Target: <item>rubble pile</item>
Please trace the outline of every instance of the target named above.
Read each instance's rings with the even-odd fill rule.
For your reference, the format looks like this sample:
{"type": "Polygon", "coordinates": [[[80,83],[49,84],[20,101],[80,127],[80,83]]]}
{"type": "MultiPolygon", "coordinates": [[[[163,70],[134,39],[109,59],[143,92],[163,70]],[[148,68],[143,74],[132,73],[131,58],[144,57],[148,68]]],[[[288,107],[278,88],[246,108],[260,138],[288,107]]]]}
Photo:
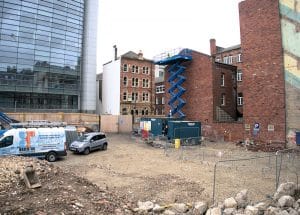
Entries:
{"type": "Polygon", "coordinates": [[[153,214],[176,215],[180,214],[221,215],[300,215],[300,191],[296,184],[291,182],[281,184],[274,194],[265,200],[257,203],[251,202],[249,199],[247,190],[242,190],[233,197],[230,197],[219,203],[211,206],[206,201],[200,201],[192,203],[174,203],[165,205],[159,204],[155,201],[137,202],[131,202],[125,195],[110,191],[108,188],[104,190],[85,179],[78,176],[70,170],[66,169],[62,169],[46,161],[33,158],[19,157],[9,156],[11,157],[0,157],[0,215],[7,214],[27,214],[42,215],[59,214],[63,215],[68,214],[114,214],[118,215],[141,214],[153,214]],[[39,188],[29,188],[25,185],[23,175],[28,166],[34,170],[38,177],[41,185],[39,188]]]}
{"type": "Polygon", "coordinates": [[[108,190],[102,190],[97,186],[67,170],[64,170],[46,161],[27,157],[17,157],[11,156],[9,157],[0,157],[0,214],[37,214],[41,215],[60,214],[132,214],[131,206],[132,204],[123,197],[111,192],[108,190]],[[41,184],[41,188],[31,189],[24,184],[23,172],[28,166],[32,166],[39,178],[41,184]]]}
{"type": "Polygon", "coordinates": [[[169,215],[186,214],[209,215],[300,215],[300,191],[297,189],[295,184],[291,182],[281,184],[273,196],[261,202],[257,203],[253,203],[248,199],[248,190],[242,190],[241,192],[237,193],[235,197],[228,198],[214,206],[209,207],[206,202],[196,202],[191,204],[177,203],[162,206],[153,202],[149,201],[143,202],[138,202],[138,207],[133,210],[135,212],[139,214],[158,214],[169,215]]]}

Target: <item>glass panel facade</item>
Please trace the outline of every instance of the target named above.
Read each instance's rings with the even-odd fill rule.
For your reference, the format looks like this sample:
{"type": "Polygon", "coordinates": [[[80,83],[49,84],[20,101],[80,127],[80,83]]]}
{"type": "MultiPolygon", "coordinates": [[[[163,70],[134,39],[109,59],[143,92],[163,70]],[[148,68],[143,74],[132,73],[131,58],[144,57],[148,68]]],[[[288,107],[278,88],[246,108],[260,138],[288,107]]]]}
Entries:
{"type": "Polygon", "coordinates": [[[17,110],[26,109],[64,109],[78,110],[80,88],[81,70],[81,58],[84,10],[84,0],[0,0],[0,109],[9,108],[17,110]]]}

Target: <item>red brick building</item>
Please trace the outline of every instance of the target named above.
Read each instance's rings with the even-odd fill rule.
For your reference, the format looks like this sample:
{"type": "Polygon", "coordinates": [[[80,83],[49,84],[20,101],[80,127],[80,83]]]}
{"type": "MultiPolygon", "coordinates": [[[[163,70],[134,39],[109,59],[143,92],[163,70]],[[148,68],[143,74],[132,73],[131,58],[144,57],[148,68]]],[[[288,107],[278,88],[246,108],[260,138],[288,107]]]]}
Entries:
{"type": "Polygon", "coordinates": [[[155,111],[155,115],[166,115],[165,110],[165,97],[166,93],[165,88],[164,76],[160,76],[155,78],[155,111]]]}
{"type": "Polygon", "coordinates": [[[216,40],[211,38],[210,43],[211,56],[214,57],[216,62],[237,66],[236,78],[237,103],[237,111],[238,109],[237,116],[239,121],[243,121],[243,80],[242,57],[242,53],[241,46],[237,45],[225,48],[218,46],[216,46],[216,40]]]}
{"type": "Polygon", "coordinates": [[[137,54],[131,51],[130,51],[121,56],[120,90],[120,108],[121,114],[131,114],[138,117],[146,115],[150,115],[154,114],[154,99],[155,81],[154,83],[155,71],[153,61],[148,59],[144,58],[141,52],[137,54]]]}
{"type": "MultiPolygon", "coordinates": [[[[286,139],[285,83],[280,18],[279,2],[271,0],[246,0],[239,3],[240,21],[241,45],[225,48],[216,46],[215,40],[210,40],[211,48],[211,56],[192,51],[192,60],[183,64],[186,68],[184,74],[187,78],[182,85],[187,91],[181,97],[187,102],[182,109],[186,115],[186,119],[191,120],[197,120],[201,121],[204,135],[222,137],[226,140],[234,141],[250,139],[261,145],[261,147],[268,147],[275,146],[284,147],[286,139]],[[235,120],[225,120],[218,118],[218,110],[224,113],[225,112],[235,120]],[[225,99],[228,103],[228,107],[222,106],[224,100],[221,96],[231,94],[230,100],[225,99]],[[226,85],[231,86],[225,89],[222,85],[224,79],[226,85]]],[[[170,89],[170,84],[166,82],[166,89],[170,89]]],[[[167,102],[170,98],[170,94],[166,94],[167,102]]],[[[169,75],[167,71],[166,78],[169,75]]]]}
{"type": "MultiPolygon", "coordinates": [[[[217,62],[211,56],[195,51],[191,51],[192,60],[181,64],[186,68],[182,75],[186,77],[186,79],[181,86],[186,90],[181,97],[186,103],[182,109],[182,110],[186,115],[186,119],[191,120],[197,120],[208,123],[219,122],[229,122],[236,121],[237,117],[236,94],[236,83],[235,79],[236,75],[236,66],[229,65],[217,62]]],[[[166,82],[166,89],[170,89],[170,83],[166,82]]],[[[168,102],[170,99],[170,94],[166,94],[167,100],[168,102]]],[[[166,74],[166,81],[170,75],[168,71],[166,74]]],[[[169,112],[169,106],[167,110],[169,112]]]]}

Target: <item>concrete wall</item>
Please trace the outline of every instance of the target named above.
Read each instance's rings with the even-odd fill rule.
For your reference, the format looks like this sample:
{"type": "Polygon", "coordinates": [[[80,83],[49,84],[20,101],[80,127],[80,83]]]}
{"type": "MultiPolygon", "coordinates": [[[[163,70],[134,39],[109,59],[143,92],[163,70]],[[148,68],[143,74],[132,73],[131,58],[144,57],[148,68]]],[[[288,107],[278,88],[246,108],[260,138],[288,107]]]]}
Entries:
{"type": "Polygon", "coordinates": [[[245,133],[245,138],[253,139],[261,144],[273,142],[281,142],[284,147],[285,137],[285,86],[283,67],[283,59],[280,24],[279,5],[278,1],[270,0],[247,0],[239,3],[241,42],[241,46],[243,53],[243,79],[244,107],[243,107],[245,127],[250,126],[251,133],[245,133]],[[255,131],[254,127],[255,123],[259,123],[259,130],[255,131]]]}
{"type": "Polygon", "coordinates": [[[66,122],[67,124],[74,125],[79,125],[86,126],[92,128],[99,127],[100,117],[101,116],[93,114],[75,113],[67,113],[60,112],[56,113],[6,113],[8,116],[14,119],[22,122],[34,120],[46,120],[54,122],[66,122]]]}
{"type": "Polygon", "coordinates": [[[103,109],[102,113],[105,114],[119,115],[120,113],[120,69],[121,71],[120,65],[120,61],[118,58],[118,60],[108,63],[103,66],[103,70],[102,95],[102,105],[103,109]]]}
{"type": "Polygon", "coordinates": [[[296,0],[279,0],[279,5],[281,17],[281,26],[282,42],[284,53],[284,72],[285,76],[286,106],[286,118],[287,138],[290,146],[295,146],[295,131],[300,131],[300,98],[299,100],[300,91],[300,32],[299,28],[300,24],[300,2],[296,0]]]}
{"type": "Polygon", "coordinates": [[[97,62],[97,35],[98,17],[99,1],[85,1],[85,11],[84,28],[84,32],[83,39],[84,37],[83,46],[83,64],[82,62],[83,71],[81,80],[82,90],[80,100],[80,111],[88,113],[95,113],[96,107],[96,84],[97,62]]]}

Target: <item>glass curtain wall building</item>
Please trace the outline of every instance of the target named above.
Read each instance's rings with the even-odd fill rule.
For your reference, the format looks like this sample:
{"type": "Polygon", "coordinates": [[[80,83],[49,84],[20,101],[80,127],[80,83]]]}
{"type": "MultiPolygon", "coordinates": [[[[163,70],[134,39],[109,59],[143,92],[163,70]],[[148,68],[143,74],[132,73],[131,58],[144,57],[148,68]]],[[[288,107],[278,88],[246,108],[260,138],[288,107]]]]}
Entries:
{"type": "Polygon", "coordinates": [[[0,109],[7,111],[11,111],[15,110],[20,111],[58,110],[70,112],[75,112],[80,111],[80,101],[82,73],[82,63],[84,24],[85,0],[0,0],[0,109]]]}

